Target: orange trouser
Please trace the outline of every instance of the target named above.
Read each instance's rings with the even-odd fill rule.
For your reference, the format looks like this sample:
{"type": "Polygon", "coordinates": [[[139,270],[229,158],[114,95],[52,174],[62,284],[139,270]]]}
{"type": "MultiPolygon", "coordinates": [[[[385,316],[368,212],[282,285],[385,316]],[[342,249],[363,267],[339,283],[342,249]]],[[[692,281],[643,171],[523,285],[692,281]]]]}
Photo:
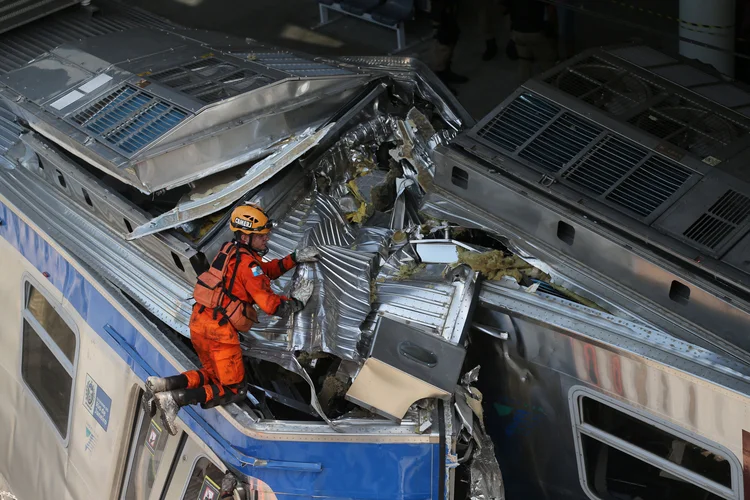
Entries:
{"type": "Polygon", "coordinates": [[[236,394],[244,382],[245,374],[238,332],[229,322],[221,322],[222,316],[213,317],[213,310],[209,309],[200,312],[200,305],[193,309],[190,324],[191,342],[198,355],[202,365],[202,369],[184,373],[188,381],[188,389],[203,387],[206,393],[207,401],[224,395],[227,390],[236,394]]]}

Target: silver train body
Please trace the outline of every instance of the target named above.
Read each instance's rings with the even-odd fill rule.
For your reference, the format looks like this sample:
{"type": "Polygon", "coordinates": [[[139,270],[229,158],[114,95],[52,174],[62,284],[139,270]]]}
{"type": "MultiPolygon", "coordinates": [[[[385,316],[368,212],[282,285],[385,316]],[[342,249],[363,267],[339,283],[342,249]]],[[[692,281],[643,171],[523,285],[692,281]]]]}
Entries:
{"type": "MultiPolygon", "coordinates": [[[[744,161],[750,128],[743,113],[750,96],[708,74],[642,46],[591,51],[525,84],[488,117],[475,125],[447,91],[414,61],[392,58],[311,59],[206,32],[190,32],[115,4],[103,3],[98,17],[82,19],[74,11],[0,35],[2,164],[0,168],[0,257],[6,274],[0,285],[0,395],[0,489],[21,499],[84,498],[167,499],[216,498],[227,470],[240,481],[234,498],[685,498],[744,498],[750,472],[750,370],[747,334],[750,329],[750,193],[744,161]],[[430,253],[430,238],[408,244],[426,265],[416,277],[377,275],[398,294],[371,293],[366,305],[402,326],[444,321],[441,332],[465,350],[464,372],[480,364],[481,411],[468,409],[464,391],[449,391],[423,421],[418,410],[399,420],[380,418],[377,398],[366,407],[373,413],[307,420],[268,419],[239,404],[211,410],[182,409],[179,435],[171,438],[137,403],[147,375],[171,375],[196,365],[187,343],[191,288],[199,269],[228,236],[218,223],[194,239],[177,232],[252,193],[285,223],[306,224],[303,171],[317,168],[340,143],[350,148],[382,135],[411,141],[410,159],[428,172],[416,212],[450,223],[437,245],[456,256],[455,226],[481,231],[550,278],[537,283],[450,277],[444,270],[453,260],[430,253]],[[97,124],[96,113],[117,100],[140,98],[163,104],[148,136],[122,132],[135,122],[97,124]],[[429,104],[444,128],[425,140],[407,130],[415,120],[374,120],[408,99],[429,104]],[[169,209],[149,212],[143,199],[157,199],[220,171],[232,172],[228,179],[214,179],[202,196],[172,201],[169,209]],[[229,66],[234,79],[169,84],[196,64],[229,66]],[[427,299],[443,286],[454,299],[442,308],[427,299]],[[461,433],[475,437],[469,451],[460,447],[461,433]],[[266,170],[231,170],[250,161],[266,170]],[[194,90],[208,82],[217,94],[194,90]],[[299,159],[294,170],[275,171],[299,159]]],[[[297,369],[281,345],[321,348],[299,331],[267,330],[245,342],[249,355],[297,369]]],[[[321,349],[349,362],[355,380],[364,373],[360,356],[336,330],[321,349]]],[[[280,236],[271,252],[288,251],[280,236]]],[[[408,205],[401,212],[401,227],[410,218],[408,205]]]]}

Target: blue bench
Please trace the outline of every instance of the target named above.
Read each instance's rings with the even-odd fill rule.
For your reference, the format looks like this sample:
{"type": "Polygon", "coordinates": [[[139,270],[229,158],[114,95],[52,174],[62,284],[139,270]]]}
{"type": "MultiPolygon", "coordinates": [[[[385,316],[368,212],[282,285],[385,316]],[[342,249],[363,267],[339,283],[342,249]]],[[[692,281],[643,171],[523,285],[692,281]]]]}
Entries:
{"type": "Polygon", "coordinates": [[[414,0],[317,0],[319,5],[320,21],[320,26],[330,22],[329,13],[331,11],[358,18],[397,31],[397,50],[401,50],[406,47],[405,21],[412,18],[414,9],[414,0]]]}

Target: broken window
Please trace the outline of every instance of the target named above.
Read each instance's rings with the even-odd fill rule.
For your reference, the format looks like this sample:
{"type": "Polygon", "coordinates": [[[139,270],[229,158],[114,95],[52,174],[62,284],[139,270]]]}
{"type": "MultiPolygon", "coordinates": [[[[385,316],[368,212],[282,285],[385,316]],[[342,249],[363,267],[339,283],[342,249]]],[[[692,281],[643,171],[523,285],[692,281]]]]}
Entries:
{"type": "Polygon", "coordinates": [[[722,454],[708,446],[694,441],[682,433],[616,406],[588,396],[581,396],[578,400],[576,420],[576,434],[579,440],[582,462],[582,475],[593,498],[602,499],[636,499],[645,500],[694,499],[709,500],[723,498],[739,498],[736,483],[733,479],[732,463],[722,454]]]}

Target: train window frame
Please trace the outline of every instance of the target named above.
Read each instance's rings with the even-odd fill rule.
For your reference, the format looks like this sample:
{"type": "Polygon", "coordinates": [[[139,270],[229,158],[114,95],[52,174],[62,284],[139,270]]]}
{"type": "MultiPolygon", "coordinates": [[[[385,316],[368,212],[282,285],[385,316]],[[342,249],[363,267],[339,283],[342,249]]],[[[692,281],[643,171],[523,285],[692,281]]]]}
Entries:
{"type": "Polygon", "coordinates": [[[41,412],[62,441],[63,447],[67,448],[69,443],[76,388],[80,346],[80,334],[76,324],[63,308],[62,301],[53,297],[52,292],[26,272],[22,278],[21,302],[20,341],[18,373],[19,378],[41,412]],[[27,324],[36,336],[47,348],[71,379],[70,395],[67,404],[67,423],[64,436],[58,427],[53,418],[45,407],[37,393],[24,376],[25,359],[24,354],[24,331],[27,324]],[[46,330],[28,307],[32,288],[44,299],[73,334],[75,339],[75,345],[72,362],[46,330]]]}
{"type": "Polygon", "coordinates": [[[602,500],[589,486],[590,479],[587,475],[587,466],[583,437],[591,439],[624,453],[665,473],[670,474],[666,469],[642,457],[650,453],[638,445],[625,442],[630,446],[620,446],[616,437],[603,430],[596,435],[592,434],[591,427],[598,428],[583,421],[583,398],[588,398],[673,436],[725,458],[729,463],[731,474],[731,487],[724,487],[732,492],[731,496],[722,496],[711,490],[699,482],[692,481],[684,476],[696,476],[711,481],[705,476],[677,464],[671,465],[675,469],[685,470],[685,474],[678,479],[720,497],[738,500],[744,500],[742,466],[732,451],[725,447],[658,417],[647,410],[637,410],[623,402],[582,386],[572,386],[569,392],[569,400],[571,419],[580,483],[583,491],[591,500],[602,500]],[[608,436],[616,438],[611,440],[608,436]]]}

